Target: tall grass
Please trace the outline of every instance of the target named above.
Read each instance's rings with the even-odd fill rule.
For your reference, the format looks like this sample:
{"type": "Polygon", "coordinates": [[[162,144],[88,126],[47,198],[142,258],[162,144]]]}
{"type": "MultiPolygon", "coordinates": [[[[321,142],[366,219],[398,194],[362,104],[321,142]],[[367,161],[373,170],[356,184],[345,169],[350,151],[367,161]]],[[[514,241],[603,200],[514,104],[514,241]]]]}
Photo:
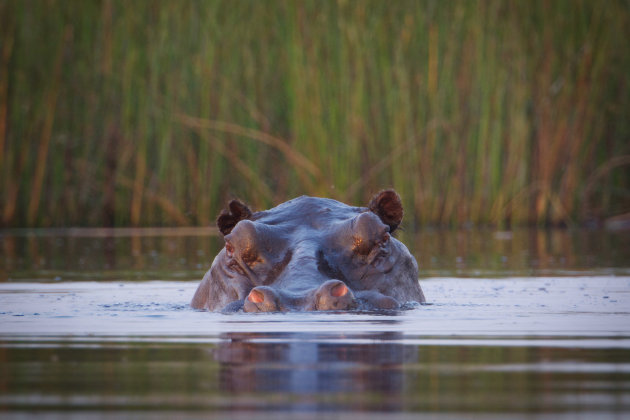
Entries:
{"type": "Polygon", "coordinates": [[[238,195],[260,210],[298,194],[329,196],[359,205],[382,187],[395,187],[404,198],[407,225],[426,224],[452,225],[577,224],[630,211],[630,77],[630,9],[627,2],[611,0],[605,6],[588,0],[452,1],[203,1],[0,1],[0,208],[3,226],[132,225],[210,225],[227,198],[238,195]]]}

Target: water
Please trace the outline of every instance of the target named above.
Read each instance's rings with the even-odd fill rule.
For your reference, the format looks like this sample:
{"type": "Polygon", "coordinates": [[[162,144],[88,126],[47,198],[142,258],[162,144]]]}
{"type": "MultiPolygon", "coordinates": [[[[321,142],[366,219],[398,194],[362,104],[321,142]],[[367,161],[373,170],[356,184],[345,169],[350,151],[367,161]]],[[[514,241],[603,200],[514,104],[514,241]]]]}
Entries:
{"type": "Polygon", "coordinates": [[[367,313],[217,314],[191,310],[187,304],[220,242],[210,235],[190,236],[190,232],[159,231],[141,236],[118,236],[91,231],[10,231],[1,235],[0,289],[0,417],[5,418],[263,418],[284,419],[337,418],[416,418],[420,415],[437,418],[626,418],[630,413],[630,236],[626,233],[550,231],[492,232],[429,232],[404,238],[419,258],[422,269],[422,286],[430,303],[408,311],[367,313]]]}

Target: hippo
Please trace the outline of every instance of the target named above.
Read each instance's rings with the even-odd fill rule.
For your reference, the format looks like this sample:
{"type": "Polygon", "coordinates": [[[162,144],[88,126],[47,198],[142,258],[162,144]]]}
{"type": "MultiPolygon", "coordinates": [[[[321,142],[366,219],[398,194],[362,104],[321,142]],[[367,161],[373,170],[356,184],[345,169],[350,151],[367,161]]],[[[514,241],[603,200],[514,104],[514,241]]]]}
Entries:
{"type": "Polygon", "coordinates": [[[304,196],[293,199],[265,211],[253,212],[241,201],[233,199],[217,218],[217,225],[226,242],[197,288],[191,303],[192,308],[226,312],[268,312],[369,310],[398,309],[414,302],[425,303],[425,297],[419,284],[417,263],[404,244],[392,236],[403,219],[403,209],[400,197],[394,190],[383,190],[374,196],[366,207],[353,207],[332,199],[304,196]]]}

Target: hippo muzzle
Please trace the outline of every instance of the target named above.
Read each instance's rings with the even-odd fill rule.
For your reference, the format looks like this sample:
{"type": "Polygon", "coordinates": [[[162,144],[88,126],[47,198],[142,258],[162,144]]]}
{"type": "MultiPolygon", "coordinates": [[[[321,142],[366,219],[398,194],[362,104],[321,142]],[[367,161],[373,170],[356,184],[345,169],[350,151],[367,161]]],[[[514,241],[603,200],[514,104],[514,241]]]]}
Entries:
{"type": "Polygon", "coordinates": [[[395,309],[408,302],[424,303],[425,299],[419,284],[417,263],[405,246],[391,235],[402,220],[403,211],[400,197],[392,190],[385,190],[375,196],[367,207],[352,207],[331,199],[302,196],[268,210],[254,213],[240,201],[233,200],[218,218],[217,225],[224,236],[225,246],[216,257],[197,290],[190,305],[194,308],[211,310],[257,312],[371,309],[395,309]]]}

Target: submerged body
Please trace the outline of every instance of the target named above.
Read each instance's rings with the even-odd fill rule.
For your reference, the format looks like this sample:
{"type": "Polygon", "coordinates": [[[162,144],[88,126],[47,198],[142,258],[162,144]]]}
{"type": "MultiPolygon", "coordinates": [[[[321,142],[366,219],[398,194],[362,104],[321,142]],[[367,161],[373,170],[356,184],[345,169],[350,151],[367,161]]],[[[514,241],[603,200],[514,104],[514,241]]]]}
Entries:
{"type": "Polygon", "coordinates": [[[229,211],[224,211],[217,220],[218,227],[224,235],[225,247],[219,252],[195,293],[191,305],[197,309],[256,312],[303,310],[395,309],[408,302],[424,302],[425,298],[419,284],[417,263],[404,244],[391,236],[402,219],[403,212],[399,194],[387,189],[374,197],[368,207],[353,207],[331,199],[303,196],[289,201],[269,210],[253,213],[241,202],[235,200],[229,203],[229,211]]]}

